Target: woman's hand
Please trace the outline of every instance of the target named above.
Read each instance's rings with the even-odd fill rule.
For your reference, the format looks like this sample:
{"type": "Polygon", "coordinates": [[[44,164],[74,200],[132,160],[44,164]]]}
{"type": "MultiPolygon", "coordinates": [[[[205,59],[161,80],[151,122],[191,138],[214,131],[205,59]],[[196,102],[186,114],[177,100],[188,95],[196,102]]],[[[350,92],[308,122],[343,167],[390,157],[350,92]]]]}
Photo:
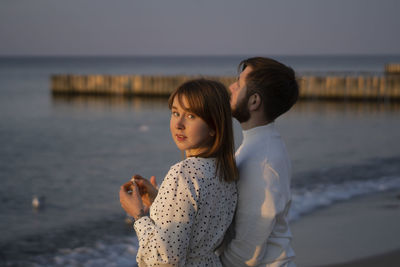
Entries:
{"type": "Polygon", "coordinates": [[[150,181],[146,179],[139,175],[134,175],[132,178],[135,182],[139,189],[139,191],[142,201],[146,208],[148,210],[156,197],[158,192],[155,176],[151,176],[150,181]]]}
{"type": "Polygon", "coordinates": [[[129,182],[121,186],[119,194],[120,196],[120,202],[122,207],[126,212],[127,214],[131,216],[136,220],[145,215],[144,211],[144,207],[141,199],[138,186],[134,183],[133,182],[129,182]]]}

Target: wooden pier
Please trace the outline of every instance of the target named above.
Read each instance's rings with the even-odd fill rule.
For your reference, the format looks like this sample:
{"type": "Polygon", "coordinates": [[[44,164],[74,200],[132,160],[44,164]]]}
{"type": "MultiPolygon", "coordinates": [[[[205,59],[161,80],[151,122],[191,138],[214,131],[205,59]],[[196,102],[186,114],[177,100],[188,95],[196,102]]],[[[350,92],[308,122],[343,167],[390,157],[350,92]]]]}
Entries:
{"type": "MultiPolygon", "coordinates": [[[[191,79],[200,77],[201,76],[187,76],[183,75],[173,76],[120,75],[53,75],[51,78],[51,85],[52,93],[56,95],[62,94],[67,95],[104,95],[127,96],[154,96],[167,97],[177,87],[184,82],[191,79]]],[[[321,99],[344,100],[400,100],[400,64],[390,64],[385,67],[385,75],[340,75],[318,76],[310,75],[299,77],[300,93],[300,97],[304,99],[321,99]]],[[[236,80],[236,77],[222,76],[202,76],[202,77],[219,81],[227,86],[236,80]]]]}

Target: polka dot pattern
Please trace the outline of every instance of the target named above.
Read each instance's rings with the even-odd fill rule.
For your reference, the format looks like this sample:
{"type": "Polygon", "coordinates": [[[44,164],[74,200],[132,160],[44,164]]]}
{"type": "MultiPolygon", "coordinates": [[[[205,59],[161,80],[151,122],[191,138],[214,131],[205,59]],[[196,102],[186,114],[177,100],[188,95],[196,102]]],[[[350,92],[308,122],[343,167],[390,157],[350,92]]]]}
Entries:
{"type": "Polygon", "coordinates": [[[218,258],[213,252],[221,242],[225,233],[233,218],[237,200],[236,183],[226,183],[215,176],[216,164],[215,158],[204,158],[190,157],[172,166],[161,185],[157,196],[150,209],[150,216],[145,216],[136,221],[134,225],[139,241],[139,248],[137,259],[139,266],[222,266],[218,258]]]}

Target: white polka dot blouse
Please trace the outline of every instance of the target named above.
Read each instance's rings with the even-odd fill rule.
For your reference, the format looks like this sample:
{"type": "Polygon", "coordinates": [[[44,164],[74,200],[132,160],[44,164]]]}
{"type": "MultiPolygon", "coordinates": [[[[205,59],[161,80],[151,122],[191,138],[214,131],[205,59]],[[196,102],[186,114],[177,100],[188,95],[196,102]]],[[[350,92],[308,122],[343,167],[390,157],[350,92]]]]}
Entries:
{"type": "Polygon", "coordinates": [[[160,187],[158,194],[150,209],[150,215],[141,218],[135,222],[134,226],[139,242],[139,249],[137,255],[137,261],[140,267],[145,266],[222,266],[214,251],[222,241],[225,233],[233,218],[237,200],[236,186],[234,182],[228,183],[216,176],[216,158],[208,158],[190,157],[171,167],[160,187]]]}

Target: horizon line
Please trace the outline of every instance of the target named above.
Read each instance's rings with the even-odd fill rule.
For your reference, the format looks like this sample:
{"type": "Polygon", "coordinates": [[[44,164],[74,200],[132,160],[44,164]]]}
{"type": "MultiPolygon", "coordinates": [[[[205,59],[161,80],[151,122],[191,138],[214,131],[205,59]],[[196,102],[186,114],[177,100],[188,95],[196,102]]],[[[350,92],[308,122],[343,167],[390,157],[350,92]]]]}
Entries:
{"type": "Polygon", "coordinates": [[[229,57],[242,57],[246,58],[258,56],[265,57],[308,57],[331,56],[339,56],[337,57],[346,56],[400,56],[400,53],[396,54],[396,53],[343,53],[316,53],[314,54],[167,54],[130,54],[115,54],[117,55],[109,54],[100,54],[96,55],[92,54],[10,54],[0,54],[0,58],[28,58],[26,57],[34,58],[45,57],[49,58],[64,57],[62,58],[69,57],[73,58],[82,57],[90,58],[101,57],[105,58],[114,57],[129,57],[133,58],[148,57],[176,57],[229,57]]]}

